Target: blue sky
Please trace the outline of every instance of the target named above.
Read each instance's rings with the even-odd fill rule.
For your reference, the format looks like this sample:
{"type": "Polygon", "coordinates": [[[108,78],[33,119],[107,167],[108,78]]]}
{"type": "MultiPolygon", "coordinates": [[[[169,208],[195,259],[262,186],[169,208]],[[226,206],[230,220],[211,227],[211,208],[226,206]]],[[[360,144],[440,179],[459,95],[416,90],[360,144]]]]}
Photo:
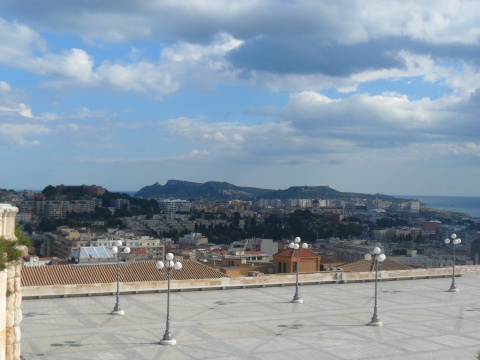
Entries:
{"type": "Polygon", "coordinates": [[[237,185],[281,190],[295,185],[327,185],[338,190],[364,193],[479,196],[480,160],[480,3],[476,1],[437,0],[428,1],[210,0],[168,0],[41,1],[0,1],[0,148],[3,154],[0,169],[0,188],[37,189],[60,184],[98,184],[112,191],[133,190],[174,179],[197,182],[224,181],[237,185]]]}

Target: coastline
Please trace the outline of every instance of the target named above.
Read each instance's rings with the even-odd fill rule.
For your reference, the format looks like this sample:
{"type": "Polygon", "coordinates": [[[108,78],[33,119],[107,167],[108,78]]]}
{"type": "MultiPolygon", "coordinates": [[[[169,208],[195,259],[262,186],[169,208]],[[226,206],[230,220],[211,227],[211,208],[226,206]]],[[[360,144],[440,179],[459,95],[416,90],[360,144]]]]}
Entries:
{"type": "Polygon", "coordinates": [[[447,196],[413,195],[397,195],[397,197],[407,199],[415,199],[421,202],[425,207],[437,210],[441,210],[464,214],[474,218],[480,218],[480,196],[447,196]]]}

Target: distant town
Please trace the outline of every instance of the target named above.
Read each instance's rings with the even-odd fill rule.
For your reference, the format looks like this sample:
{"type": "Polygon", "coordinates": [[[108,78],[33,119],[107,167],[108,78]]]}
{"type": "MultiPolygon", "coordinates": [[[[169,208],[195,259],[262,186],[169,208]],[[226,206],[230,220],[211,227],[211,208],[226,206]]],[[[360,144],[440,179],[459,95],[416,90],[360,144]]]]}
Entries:
{"type": "Polygon", "coordinates": [[[443,240],[455,232],[462,241],[456,252],[456,264],[479,264],[480,228],[477,221],[462,214],[425,208],[417,200],[393,201],[372,197],[364,199],[355,197],[348,199],[308,198],[237,200],[222,200],[155,198],[136,198],[126,194],[110,192],[101,186],[93,185],[49,185],[40,192],[29,190],[18,191],[0,190],[0,202],[10,204],[18,209],[15,219],[25,234],[34,243],[35,249],[24,261],[27,266],[57,263],[108,262],[115,258],[109,251],[118,239],[132,250],[125,260],[137,261],[162,259],[167,252],[173,252],[177,258],[198,261],[219,268],[233,268],[241,276],[253,270],[263,273],[283,272],[273,265],[275,255],[286,249],[294,237],[299,236],[319,258],[318,270],[340,269],[346,264],[359,260],[375,246],[380,246],[390,259],[411,267],[445,267],[453,265],[453,255],[443,240]]]}

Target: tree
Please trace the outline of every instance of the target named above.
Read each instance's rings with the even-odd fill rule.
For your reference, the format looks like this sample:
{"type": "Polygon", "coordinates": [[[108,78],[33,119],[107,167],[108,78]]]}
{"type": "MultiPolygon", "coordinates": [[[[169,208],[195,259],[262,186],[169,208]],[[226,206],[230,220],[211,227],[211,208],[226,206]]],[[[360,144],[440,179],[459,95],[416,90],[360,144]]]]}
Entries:
{"type": "Polygon", "coordinates": [[[55,187],[51,185],[48,185],[43,189],[41,193],[47,197],[47,198],[50,197],[54,196],[57,192],[55,187]]]}
{"type": "Polygon", "coordinates": [[[18,245],[22,245],[27,247],[29,251],[29,253],[33,253],[35,252],[35,248],[32,243],[31,239],[23,234],[23,228],[20,224],[15,227],[15,237],[16,235],[18,245]]]}
{"type": "Polygon", "coordinates": [[[56,229],[55,224],[54,224],[49,220],[50,219],[43,217],[39,223],[38,228],[40,231],[47,232],[53,231],[56,229]]]}

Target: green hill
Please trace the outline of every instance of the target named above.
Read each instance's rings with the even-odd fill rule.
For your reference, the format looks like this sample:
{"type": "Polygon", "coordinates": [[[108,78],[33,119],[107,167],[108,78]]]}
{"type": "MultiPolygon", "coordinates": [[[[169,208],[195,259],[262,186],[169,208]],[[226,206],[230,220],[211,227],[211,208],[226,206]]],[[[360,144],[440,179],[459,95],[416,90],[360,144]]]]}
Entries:
{"type": "Polygon", "coordinates": [[[177,180],[168,180],[166,184],[162,186],[158,182],[152,185],[140,189],[134,196],[147,198],[152,197],[187,199],[229,200],[236,199],[247,200],[251,200],[268,193],[272,190],[249,187],[243,187],[237,186],[224,182],[218,182],[212,181],[204,183],[199,183],[177,180]]]}
{"type": "Polygon", "coordinates": [[[165,185],[160,185],[158,182],[152,185],[143,187],[133,196],[145,198],[159,198],[192,199],[196,200],[200,199],[225,201],[237,199],[242,200],[253,200],[262,198],[269,199],[278,199],[283,200],[295,198],[304,199],[349,199],[357,197],[365,199],[370,198],[376,198],[384,200],[397,201],[402,200],[391,196],[378,194],[374,195],[348,192],[341,192],[326,186],[292,186],[285,190],[277,190],[237,186],[224,182],[218,182],[212,181],[204,183],[199,183],[177,180],[168,180],[165,185]]]}

